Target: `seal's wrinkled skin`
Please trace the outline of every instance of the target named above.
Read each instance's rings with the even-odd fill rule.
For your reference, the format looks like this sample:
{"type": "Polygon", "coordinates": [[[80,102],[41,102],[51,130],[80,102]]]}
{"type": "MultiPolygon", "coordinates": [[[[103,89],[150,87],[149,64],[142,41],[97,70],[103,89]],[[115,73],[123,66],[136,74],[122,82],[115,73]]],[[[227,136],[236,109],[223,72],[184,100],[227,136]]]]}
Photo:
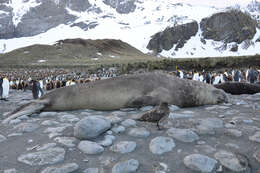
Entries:
{"type": "Polygon", "coordinates": [[[83,84],[59,88],[46,94],[32,103],[35,105],[39,104],[36,109],[31,109],[35,106],[30,105],[30,111],[26,109],[28,105],[23,107],[12,113],[10,117],[2,122],[7,122],[14,118],[21,116],[24,111],[26,115],[31,114],[37,111],[64,111],[82,109],[107,110],[114,110],[122,108],[135,107],[139,107],[151,105],[158,105],[162,102],[166,102],[169,104],[176,105],[180,107],[188,107],[227,102],[228,98],[224,91],[217,89],[213,86],[196,81],[182,79],[162,73],[146,73],[142,74],[124,76],[83,84]]]}

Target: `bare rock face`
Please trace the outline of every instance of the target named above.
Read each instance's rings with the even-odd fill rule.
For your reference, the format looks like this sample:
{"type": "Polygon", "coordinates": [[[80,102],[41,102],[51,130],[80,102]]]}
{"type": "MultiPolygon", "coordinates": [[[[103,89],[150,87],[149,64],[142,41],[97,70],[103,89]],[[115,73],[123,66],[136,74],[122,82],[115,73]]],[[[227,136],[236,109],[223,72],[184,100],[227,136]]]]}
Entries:
{"type": "Polygon", "coordinates": [[[103,0],[104,3],[112,7],[113,8],[115,8],[118,13],[125,14],[129,13],[134,11],[136,7],[135,2],[135,0],[103,0]]]}
{"type": "Polygon", "coordinates": [[[0,39],[5,39],[12,38],[14,33],[15,27],[12,20],[13,16],[12,12],[12,8],[5,6],[7,5],[1,4],[0,5],[0,10],[1,8],[0,13],[0,39]]]}
{"type": "Polygon", "coordinates": [[[31,36],[36,35],[40,33],[45,32],[49,29],[57,26],[60,24],[64,24],[74,19],[74,17],[68,14],[67,13],[66,9],[59,6],[59,4],[54,4],[56,3],[50,0],[46,0],[48,1],[43,1],[42,4],[34,8],[31,8],[29,12],[22,17],[21,21],[17,26],[16,30],[15,31],[15,36],[18,37],[31,36]]]}
{"type": "Polygon", "coordinates": [[[167,28],[163,31],[155,34],[149,42],[147,46],[148,49],[154,51],[154,53],[159,53],[163,51],[161,50],[168,50],[172,49],[176,44],[175,50],[179,50],[178,49],[183,47],[187,40],[188,40],[193,36],[195,36],[198,31],[198,24],[196,21],[192,21],[194,22],[184,24],[182,25],[178,25],[173,27],[169,27],[167,28]]]}
{"type": "Polygon", "coordinates": [[[240,43],[244,41],[244,40],[251,39],[253,38],[256,32],[256,28],[257,22],[248,15],[238,10],[229,10],[231,11],[217,13],[208,18],[205,18],[201,20],[200,26],[202,30],[202,36],[206,39],[212,39],[216,41],[224,41],[225,43],[229,43],[233,42],[240,43]]]}
{"type": "Polygon", "coordinates": [[[68,0],[61,1],[45,0],[38,0],[37,2],[41,4],[31,9],[21,18],[21,20],[16,27],[13,23],[13,17],[12,8],[6,5],[4,1],[0,6],[1,11],[0,16],[0,39],[4,39],[16,37],[23,37],[36,35],[47,31],[48,30],[61,24],[66,24],[75,20],[76,17],[68,13],[67,8],[71,9],[71,10],[80,12],[85,11],[92,5],[86,0],[72,0],[74,1],[68,0]]]}

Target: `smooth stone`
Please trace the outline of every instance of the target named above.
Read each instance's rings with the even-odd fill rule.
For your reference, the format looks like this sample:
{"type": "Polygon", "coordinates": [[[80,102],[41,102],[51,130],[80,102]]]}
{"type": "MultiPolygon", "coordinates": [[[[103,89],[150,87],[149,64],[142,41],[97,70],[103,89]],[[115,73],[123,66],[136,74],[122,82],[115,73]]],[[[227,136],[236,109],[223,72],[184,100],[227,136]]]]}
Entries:
{"type": "Polygon", "coordinates": [[[123,119],[115,115],[110,115],[104,118],[108,119],[110,121],[112,125],[120,123],[122,120],[123,119]]]}
{"type": "Polygon", "coordinates": [[[196,133],[189,129],[183,129],[171,128],[167,130],[167,134],[172,137],[180,141],[185,142],[193,142],[197,140],[199,140],[199,136],[196,133]]]}
{"type": "Polygon", "coordinates": [[[68,164],[63,164],[61,165],[48,167],[44,169],[41,173],[71,173],[78,170],[79,168],[78,164],[74,163],[66,163],[68,164]]]}
{"type": "Polygon", "coordinates": [[[55,143],[49,143],[45,144],[36,148],[37,151],[40,151],[47,150],[47,149],[55,147],[57,144],[55,143]]]}
{"type": "Polygon", "coordinates": [[[41,112],[39,115],[39,117],[44,118],[55,117],[59,115],[59,113],[55,112],[41,112]]]}
{"type": "Polygon", "coordinates": [[[188,114],[174,113],[171,112],[169,115],[170,120],[171,119],[175,119],[176,117],[176,119],[181,118],[191,118],[194,116],[192,114],[188,114]]]}
{"type": "Polygon", "coordinates": [[[103,171],[99,171],[99,168],[88,168],[84,170],[83,173],[103,173],[103,171]]]}
{"type": "Polygon", "coordinates": [[[184,162],[185,166],[191,169],[192,170],[201,172],[206,173],[210,173],[214,171],[216,169],[217,165],[218,162],[216,160],[204,155],[198,154],[191,154],[193,155],[189,155],[184,158],[184,162]]]}
{"type": "Polygon", "coordinates": [[[104,150],[104,148],[102,146],[95,142],[84,140],[86,141],[81,141],[78,145],[79,151],[80,149],[83,153],[88,154],[99,154],[103,152],[104,150]]]}
{"type": "Polygon", "coordinates": [[[40,126],[40,125],[33,123],[23,123],[18,125],[14,128],[18,130],[18,132],[23,133],[29,133],[37,130],[40,126]]]}
{"type": "Polygon", "coordinates": [[[215,129],[216,128],[223,128],[224,126],[223,120],[218,118],[204,118],[206,119],[201,119],[200,125],[215,129]]]}
{"type": "Polygon", "coordinates": [[[253,156],[260,164],[260,149],[256,151],[253,155],[253,156]]]}
{"type": "Polygon", "coordinates": [[[9,122],[10,125],[16,125],[22,122],[22,120],[21,120],[17,118],[18,119],[14,119],[9,122]]]}
{"type": "Polygon", "coordinates": [[[249,137],[249,140],[260,143],[260,131],[257,131],[254,135],[249,137]]]}
{"type": "Polygon", "coordinates": [[[136,172],[139,166],[139,164],[138,160],[132,159],[128,160],[125,161],[121,162],[120,162],[114,165],[112,169],[112,173],[129,173],[136,172]]]}
{"type": "Polygon", "coordinates": [[[17,118],[17,119],[22,120],[28,120],[30,118],[26,115],[24,115],[22,116],[17,118]]]}
{"type": "Polygon", "coordinates": [[[153,138],[150,143],[149,146],[150,151],[154,154],[156,154],[160,155],[164,153],[172,151],[175,146],[174,140],[172,138],[159,136],[154,138],[153,138]]]}
{"type": "Polygon", "coordinates": [[[104,138],[104,140],[98,142],[98,144],[100,144],[102,146],[107,147],[112,145],[114,140],[115,140],[115,136],[111,135],[106,135],[104,138]]]}
{"type": "Polygon", "coordinates": [[[3,173],[18,173],[18,171],[14,168],[6,170],[5,169],[3,173]]]}
{"type": "Polygon", "coordinates": [[[110,147],[111,152],[112,151],[121,153],[121,154],[133,152],[135,150],[136,146],[136,142],[130,141],[123,141],[119,142],[110,147]]]}
{"type": "Polygon", "coordinates": [[[169,105],[170,112],[174,112],[175,111],[180,110],[180,107],[179,107],[175,105],[169,105]]]}
{"type": "Polygon", "coordinates": [[[53,147],[55,148],[49,148],[45,150],[39,151],[32,153],[24,154],[18,157],[18,161],[29,165],[31,166],[44,165],[55,164],[64,161],[65,155],[65,151],[63,148],[57,147],[53,147]]]}
{"type": "Polygon", "coordinates": [[[81,120],[77,123],[76,124],[74,128],[74,136],[80,139],[90,139],[95,138],[106,131],[111,128],[111,124],[110,121],[105,118],[94,116],[90,117],[87,117],[81,120]]]}
{"type": "Polygon", "coordinates": [[[75,137],[57,137],[53,140],[55,141],[62,144],[67,147],[75,147],[76,146],[75,142],[76,144],[77,140],[75,137]]]}
{"type": "Polygon", "coordinates": [[[114,133],[118,134],[123,132],[127,129],[123,126],[118,125],[120,126],[116,126],[111,129],[114,133]]]}
{"type": "Polygon", "coordinates": [[[136,121],[131,119],[128,119],[124,120],[122,123],[121,121],[121,125],[122,125],[127,128],[130,127],[135,127],[136,125],[136,121]]]}
{"type": "Polygon", "coordinates": [[[60,121],[66,123],[74,123],[79,121],[80,119],[74,115],[72,114],[66,114],[60,117],[59,118],[60,121]]]}
{"type": "Polygon", "coordinates": [[[225,146],[236,149],[239,149],[239,146],[236,144],[232,143],[229,143],[225,144],[225,146]]]}
{"type": "Polygon", "coordinates": [[[237,137],[241,137],[242,135],[242,131],[240,131],[236,129],[226,129],[226,134],[230,136],[237,137]]]}
{"type": "Polygon", "coordinates": [[[52,120],[46,120],[42,122],[41,125],[46,126],[55,126],[61,124],[59,122],[52,120]]]}
{"type": "Polygon", "coordinates": [[[144,107],[143,107],[139,110],[142,111],[144,112],[149,111],[153,109],[153,106],[146,106],[144,107]]]}
{"type": "Polygon", "coordinates": [[[220,151],[216,153],[215,154],[215,158],[225,167],[233,171],[237,172],[241,172],[246,170],[246,166],[245,168],[243,164],[242,166],[241,163],[239,160],[233,153],[225,151],[220,151]]]}
{"type": "Polygon", "coordinates": [[[23,136],[22,135],[24,134],[22,133],[11,133],[13,134],[9,134],[8,137],[23,136]]]}
{"type": "Polygon", "coordinates": [[[132,129],[127,133],[131,136],[141,138],[145,138],[151,135],[150,134],[150,133],[146,128],[142,127],[140,128],[134,128],[132,129]]]}
{"type": "Polygon", "coordinates": [[[58,127],[50,127],[44,130],[44,133],[61,133],[69,126],[62,126],[58,127]]]}
{"type": "Polygon", "coordinates": [[[0,134],[0,142],[2,142],[8,139],[4,136],[0,134]]]}

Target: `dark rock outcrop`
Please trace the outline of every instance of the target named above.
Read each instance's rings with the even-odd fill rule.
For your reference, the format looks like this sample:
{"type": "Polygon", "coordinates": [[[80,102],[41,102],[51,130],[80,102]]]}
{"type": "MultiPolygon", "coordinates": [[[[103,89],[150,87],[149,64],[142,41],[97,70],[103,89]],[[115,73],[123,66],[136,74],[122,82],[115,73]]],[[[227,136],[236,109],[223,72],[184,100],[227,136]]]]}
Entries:
{"type": "Polygon", "coordinates": [[[178,49],[183,47],[187,40],[188,40],[193,36],[195,36],[198,31],[198,23],[195,21],[193,21],[193,22],[185,24],[167,28],[163,31],[155,34],[149,42],[147,46],[148,49],[154,51],[154,53],[159,53],[163,50],[170,50],[175,45],[176,45],[175,50],[179,50],[178,49]]]}
{"type": "Polygon", "coordinates": [[[50,0],[46,0],[48,1],[42,1],[42,4],[34,8],[31,8],[29,12],[22,17],[21,21],[17,26],[15,30],[15,36],[18,37],[31,36],[36,35],[40,33],[45,32],[49,29],[57,26],[61,24],[65,24],[75,19],[75,17],[71,15],[68,14],[66,9],[61,7],[50,0]]]}
{"type": "Polygon", "coordinates": [[[113,8],[115,8],[118,13],[125,14],[132,12],[136,9],[135,0],[103,0],[104,3],[112,7],[113,8]]]}
{"type": "Polygon", "coordinates": [[[7,5],[0,4],[0,8],[2,12],[0,14],[0,39],[5,39],[12,38],[14,33],[15,27],[12,20],[13,17],[12,12],[12,8],[5,6],[7,5]]]}
{"type": "Polygon", "coordinates": [[[248,15],[238,10],[232,10],[225,12],[217,13],[208,18],[205,18],[201,20],[200,26],[202,30],[202,34],[205,39],[212,39],[216,41],[223,41],[226,43],[235,42],[240,43],[245,40],[253,38],[256,32],[256,26],[257,24],[255,20],[250,17],[250,15],[248,15]]]}

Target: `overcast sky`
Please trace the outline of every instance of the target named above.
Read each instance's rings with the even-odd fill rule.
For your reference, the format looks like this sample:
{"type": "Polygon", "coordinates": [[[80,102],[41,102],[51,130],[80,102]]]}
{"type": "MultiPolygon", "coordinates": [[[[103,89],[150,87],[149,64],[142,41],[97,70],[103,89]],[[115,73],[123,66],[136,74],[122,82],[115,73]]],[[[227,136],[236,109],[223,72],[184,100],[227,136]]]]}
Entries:
{"type": "Polygon", "coordinates": [[[243,6],[248,4],[249,3],[253,1],[251,0],[174,0],[172,1],[181,2],[186,2],[192,4],[196,4],[207,5],[219,7],[224,7],[232,5],[239,4],[243,6]]]}

